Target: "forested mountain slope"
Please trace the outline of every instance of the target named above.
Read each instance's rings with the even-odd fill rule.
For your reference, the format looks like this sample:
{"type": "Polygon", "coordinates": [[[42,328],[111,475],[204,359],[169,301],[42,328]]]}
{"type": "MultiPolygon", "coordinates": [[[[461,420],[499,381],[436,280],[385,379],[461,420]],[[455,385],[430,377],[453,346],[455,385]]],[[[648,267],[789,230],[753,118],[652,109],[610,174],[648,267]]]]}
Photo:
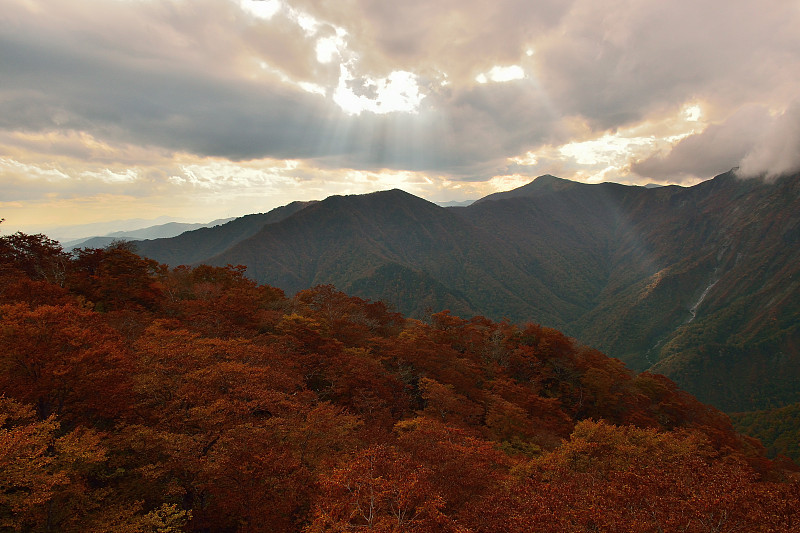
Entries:
{"type": "Polygon", "coordinates": [[[559,322],[559,317],[569,305],[563,301],[533,273],[527,271],[514,249],[496,238],[492,230],[465,222],[448,210],[399,190],[393,190],[364,195],[331,197],[279,223],[263,227],[261,232],[206,261],[213,265],[242,264],[248,266],[248,275],[260,282],[270,282],[291,293],[317,284],[332,283],[344,290],[353,290],[362,296],[386,300],[403,312],[422,317],[427,312],[448,308],[455,314],[468,315],[480,312],[494,316],[539,316],[551,324],[559,322]]]}
{"type": "Polygon", "coordinates": [[[800,175],[770,182],[738,179],[732,171],[692,187],[645,188],[607,183],[590,185],[544,176],[519,189],[487,197],[467,207],[442,208],[401,191],[329,198],[263,227],[226,247],[224,234],[207,229],[214,255],[195,231],[182,236],[183,240],[155,241],[162,252],[152,254],[144,244],[141,253],[175,265],[169,255],[217,265],[242,264],[253,279],[279,287],[291,293],[325,282],[360,296],[384,300],[402,312],[421,318],[443,308],[462,316],[477,314],[519,322],[534,321],[558,328],[588,344],[615,355],[637,370],[654,368],[674,378],[703,399],[728,410],[747,410],[800,401],[800,358],[798,336],[800,289],[800,175]]]}
{"type": "Polygon", "coordinates": [[[648,189],[607,184],[561,184],[562,180],[545,177],[545,185],[512,199],[497,201],[491,209],[484,201],[462,211],[473,222],[496,227],[499,236],[530,252],[530,259],[554,287],[564,284],[559,294],[576,294],[588,311],[568,322],[564,329],[584,341],[619,357],[637,369],[653,368],[668,375],[704,399],[726,409],[737,410],[788,403],[800,399],[800,352],[800,176],[785,177],[773,183],[739,179],[729,172],[691,188],[671,187],[648,189]]]}
{"type": "Polygon", "coordinates": [[[149,240],[136,241],[135,247],[141,254],[155,259],[161,262],[173,265],[189,264],[202,261],[221,252],[258,232],[266,224],[277,222],[303,209],[314,202],[301,202],[297,201],[272,210],[267,213],[252,214],[237,218],[219,226],[202,228],[185,232],[175,237],[149,240]]]}

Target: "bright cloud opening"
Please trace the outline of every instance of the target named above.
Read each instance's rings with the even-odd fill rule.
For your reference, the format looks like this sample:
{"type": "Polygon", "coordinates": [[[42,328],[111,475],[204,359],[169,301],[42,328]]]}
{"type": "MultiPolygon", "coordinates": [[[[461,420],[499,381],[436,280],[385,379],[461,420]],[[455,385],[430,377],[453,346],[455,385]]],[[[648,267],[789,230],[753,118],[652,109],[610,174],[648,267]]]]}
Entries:
{"type": "Polygon", "coordinates": [[[307,92],[320,95],[325,96],[327,93],[326,89],[320,85],[308,82],[299,82],[298,86],[307,92]]]}
{"type": "Polygon", "coordinates": [[[336,56],[341,54],[340,50],[344,48],[345,43],[344,42],[343,35],[336,34],[338,35],[319,39],[316,44],[315,49],[317,60],[321,63],[326,64],[331,62],[336,56]]]}
{"type": "Polygon", "coordinates": [[[612,164],[627,160],[629,154],[650,149],[655,144],[655,139],[648,137],[634,137],[630,138],[607,134],[600,138],[581,142],[570,143],[561,147],[559,151],[562,155],[573,158],[578,164],[587,165],[594,165],[599,163],[612,164]]]}
{"type": "Polygon", "coordinates": [[[665,153],[683,139],[703,131],[708,125],[704,119],[701,103],[687,103],[676,114],[664,116],[659,120],[647,121],[593,138],[576,141],[557,146],[547,145],[540,148],[508,159],[511,164],[532,167],[531,172],[540,174],[547,173],[558,175],[565,175],[577,180],[591,182],[610,181],[625,182],[630,179],[632,165],[659,153],[665,153]]]}
{"type": "Polygon", "coordinates": [[[0,175],[4,176],[17,175],[23,175],[29,178],[41,179],[49,181],[67,181],[71,178],[61,170],[50,165],[27,164],[10,158],[0,158],[0,175]]]}
{"type": "Polygon", "coordinates": [[[525,71],[519,65],[506,66],[508,67],[495,66],[490,69],[488,73],[481,73],[475,78],[479,83],[498,82],[506,82],[525,78],[525,71]]]}
{"type": "Polygon", "coordinates": [[[98,180],[113,184],[132,183],[139,179],[139,174],[137,170],[133,168],[129,168],[121,171],[115,171],[106,168],[99,171],[84,171],[81,175],[82,177],[92,179],[98,180]]]}
{"type": "Polygon", "coordinates": [[[684,116],[687,121],[693,122],[697,122],[702,116],[702,110],[700,106],[695,104],[696,105],[691,105],[684,108],[684,116]]]}
{"type": "Polygon", "coordinates": [[[240,4],[243,10],[259,18],[269,20],[281,9],[282,5],[280,0],[241,0],[240,4]]]}
{"type": "Polygon", "coordinates": [[[334,92],[333,99],[344,111],[350,114],[357,115],[364,111],[368,111],[377,114],[384,114],[394,112],[417,113],[421,102],[424,97],[420,90],[416,77],[413,73],[405,71],[394,71],[388,77],[375,79],[366,77],[357,80],[350,72],[346,66],[342,65],[339,83],[334,92]],[[352,88],[359,84],[364,90],[358,95],[352,88]]]}

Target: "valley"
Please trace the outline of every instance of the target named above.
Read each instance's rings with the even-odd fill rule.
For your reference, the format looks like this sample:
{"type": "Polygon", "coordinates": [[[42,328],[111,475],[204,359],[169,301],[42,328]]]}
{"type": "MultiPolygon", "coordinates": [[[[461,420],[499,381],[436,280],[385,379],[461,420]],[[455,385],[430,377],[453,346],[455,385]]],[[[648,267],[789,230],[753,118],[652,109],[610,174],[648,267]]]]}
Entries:
{"type": "Polygon", "coordinates": [[[660,371],[703,400],[731,412],[768,408],[800,401],[800,355],[797,350],[800,335],[800,177],[794,175],[767,184],[760,180],[741,180],[731,171],[695,186],[648,188],[607,183],[591,185],[545,176],[510,192],[487,196],[471,205],[443,208],[399,190],[356,196],[336,196],[308,205],[294,204],[253,219],[246,232],[231,232],[249,217],[171,238],[136,242],[139,253],[166,264],[245,265],[250,278],[279,287],[291,294],[315,285],[331,284],[350,294],[387,302],[403,314],[422,319],[444,308],[459,316],[483,315],[516,323],[533,322],[556,328],[625,362],[631,369],[660,371]]]}

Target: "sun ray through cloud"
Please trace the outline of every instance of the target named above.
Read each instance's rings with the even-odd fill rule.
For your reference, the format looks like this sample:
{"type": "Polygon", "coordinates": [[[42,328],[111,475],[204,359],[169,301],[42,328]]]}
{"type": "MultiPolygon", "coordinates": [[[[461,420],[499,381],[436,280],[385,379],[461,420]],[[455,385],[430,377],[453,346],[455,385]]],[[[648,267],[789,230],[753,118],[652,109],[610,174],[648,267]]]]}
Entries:
{"type": "MultiPolygon", "coordinates": [[[[22,225],[36,218],[44,191],[65,201],[87,195],[94,185],[124,203],[132,196],[169,210],[159,199],[164,191],[206,207],[202,188],[181,170],[204,167],[210,159],[226,162],[218,173],[200,180],[214,190],[243,186],[273,205],[302,189],[326,196],[359,172],[385,174],[389,184],[399,175],[412,176],[409,188],[431,179],[457,198],[494,192],[498,183],[514,184],[547,172],[574,180],[692,184],[739,165],[750,175],[787,173],[800,159],[791,148],[800,83],[799,13],[792,1],[779,0],[762,10],[740,3],[723,8],[716,0],[666,6],[654,0],[600,6],[587,0],[536,3],[503,0],[489,7],[471,3],[452,7],[415,0],[395,5],[356,0],[335,7],[310,0],[228,0],[220,1],[88,0],[78,5],[68,0],[6,0],[0,22],[3,61],[0,65],[0,178],[5,186],[4,205],[13,205],[22,225]],[[240,177],[252,171],[249,161],[299,162],[294,172],[308,171],[302,181],[276,181],[272,189],[240,177]],[[312,169],[341,173],[341,179],[315,185],[312,169]]],[[[238,192],[208,215],[248,210],[238,192]]],[[[76,209],[73,218],[90,216],[76,209]]]]}

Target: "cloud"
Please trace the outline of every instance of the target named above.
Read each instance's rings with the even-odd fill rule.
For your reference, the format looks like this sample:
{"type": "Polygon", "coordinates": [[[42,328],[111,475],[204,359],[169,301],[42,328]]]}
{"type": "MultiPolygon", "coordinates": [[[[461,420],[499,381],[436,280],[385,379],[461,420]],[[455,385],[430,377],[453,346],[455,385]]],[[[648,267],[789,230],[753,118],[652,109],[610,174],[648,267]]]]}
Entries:
{"type": "Polygon", "coordinates": [[[348,29],[350,46],[361,55],[360,67],[367,73],[382,76],[393,70],[412,70],[426,76],[436,77],[444,72],[452,83],[458,85],[473,81],[477,75],[494,67],[516,64],[538,37],[554,26],[569,11],[571,2],[560,0],[545,0],[534,2],[527,0],[497,0],[490,2],[479,0],[444,0],[433,2],[426,0],[408,0],[401,2],[387,2],[379,0],[352,0],[334,3],[311,0],[300,0],[293,3],[318,17],[348,29]]]}
{"type": "Polygon", "coordinates": [[[400,181],[416,188],[426,177],[438,184],[429,194],[494,192],[494,183],[514,183],[547,171],[568,178],[687,182],[719,173],[741,162],[749,172],[771,173],[793,168],[797,110],[775,119],[800,92],[800,12],[795,1],[701,0],[680,3],[655,0],[498,0],[386,1],[257,0],[4,0],[0,19],[0,156],[37,170],[63,172],[68,178],[56,183],[7,164],[0,172],[3,188],[20,198],[101,194],[139,199],[163,206],[180,191],[207,207],[207,194],[229,190],[240,208],[248,195],[269,194],[275,203],[303,191],[334,193],[351,181],[362,186],[400,181]],[[678,118],[690,107],[703,111],[698,123],[678,118]],[[199,169],[193,182],[183,169],[199,169]]]}
{"type": "Polygon", "coordinates": [[[712,124],[700,133],[682,139],[667,151],[661,151],[633,164],[632,171],[641,176],[661,181],[679,182],[699,178],[707,178],[738,166],[738,174],[743,177],[765,177],[770,178],[800,170],[800,103],[795,103],[778,115],[771,114],[766,107],[753,105],[742,108],[721,124],[712,124]]]}
{"type": "Polygon", "coordinates": [[[769,128],[742,160],[738,174],[745,177],[764,176],[768,179],[795,172],[800,171],[800,102],[795,102],[787,111],[775,118],[769,128]]]}
{"type": "Polygon", "coordinates": [[[0,104],[0,128],[34,131],[63,130],[86,131],[97,138],[238,160],[257,158],[307,158],[352,168],[442,171],[451,170],[454,176],[472,176],[501,169],[503,160],[544,145],[567,141],[576,116],[599,136],[656,112],[682,106],[687,99],[719,94],[734,103],[785,78],[799,59],[792,54],[779,64],[777,54],[794,35],[788,2],[776,2],[770,9],[754,10],[748,2],[710,0],[673,4],[652,1],[575,2],[479,1],[432,3],[420,0],[400,3],[355,0],[340,5],[298,0],[261,19],[242,9],[240,3],[205,0],[161,2],[54,2],[11,2],[11,16],[18,24],[2,34],[4,94],[0,104]],[[399,75],[417,78],[422,106],[418,114],[351,115],[335,103],[334,90],[341,83],[342,65],[353,78],[346,82],[369,96],[372,81],[399,75]],[[526,78],[480,85],[475,77],[511,65],[526,78]],[[319,44],[328,42],[325,55],[320,61],[319,44]],[[326,96],[302,89],[314,86],[326,96]],[[35,14],[24,6],[41,6],[35,14]]]}
{"type": "Polygon", "coordinates": [[[154,69],[149,66],[133,69],[114,61],[81,55],[73,50],[53,50],[31,38],[0,42],[7,55],[4,69],[8,82],[5,89],[13,95],[0,101],[0,127],[30,131],[65,130],[86,131],[97,137],[117,141],[159,146],[173,150],[187,150],[206,155],[222,155],[236,159],[272,154],[309,155],[309,149],[300,142],[307,133],[303,120],[320,123],[330,112],[318,96],[278,84],[271,85],[239,80],[220,80],[197,71],[154,69]]]}
{"type": "Polygon", "coordinates": [[[710,125],[701,132],[682,139],[669,149],[658,152],[631,165],[632,171],[643,177],[658,181],[670,181],[678,183],[699,178],[706,179],[736,167],[765,133],[773,120],[765,106],[744,106],[722,123],[710,125]]]}
{"type": "Polygon", "coordinates": [[[640,120],[650,114],[681,105],[690,100],[706,100],[721,108],[721,116],[750,101],[786,97],[786,87],[798,88],[799,60],[796,29],[798,10],[795,3],[788,1],[771,2],[768,9],[759,9],[747,0],[700,0],[692,2],[670,2],[623,0],[604,2],[582,0],[574,3],[569,15],[563,18],[560,27],[546,35],[536,53],[540,60],[542,81],[548,88],[553,99],[563,112],[581,114],[596,129],[611,129],[640,120]]]}
{"type": "MultiPolygon", "coordinates": [[[[362,55],[359,68],[380,76],[395,68],[425,73],[434,78],[445,73],[454,86],[465,87],[478,76],[494,69],[516,64],[541,86],[540,95],[546,97],[560,116],[582,116],[597,133],[625,126],[653,113],[681,107],[690,100],[707,100],[721,107],[717,118],[726,116],[734,109],[755,100],[780,100],[798,89],[797,69],[800,62],[796,25],[799,15],[796,3],[789,0],[772,1],[768,8],[759,8],[747,0],[699,0],[695,2],[667,2],[635,0],[534,2],[509,0],[495,2],[463,1],[426,2],[422,0],[390,3],[373,0],[353,0],[335,5],[314,0],[304,0],[300,5],[317,16],[353,30],[348,38],[351,48],[362,55]]],[[[521,100],[506,101],[511,107],[521,100]]],[[[540,116],[527,115],[533,121],[540,116]]]]}
{"type": "Polygon", "coordinates": [[[64,131],[86,132],[98,139],[238,160],[267,157],[317,159],[329,165],[371,170],[383,168],[439,171],[451,167],[455,176],[467,165],[478,165],[467,173],[488,170],[532,141],[552,136],[556,128],[539,90],[523,80],[483,87],[461,86],[436,93],[432,82],[425,87],[424,109],[418,114],[396,113],[352,116],[333,102],[332,70],[316,61],[315,38],[336,31],[324,23],[312,32],[302,29],[284,12],[267,21],[246,17],[228,5],[220,15],[218,2],[201,1],[189,4],[173,1],[171,10],[156,3],[89,2],[67,16],[63,2],[34,15],[19,6],[16,15],[25,21],[16,30],[0,35],[4,56],[5,97],[0,100],[0,128],[33,132],[64,131]],[[328,98],[302,89],[297,83],[286,83],[286,79],[331,86],[328,98]],[[227,26],[217,21],[231,18],[227,26]]]}

